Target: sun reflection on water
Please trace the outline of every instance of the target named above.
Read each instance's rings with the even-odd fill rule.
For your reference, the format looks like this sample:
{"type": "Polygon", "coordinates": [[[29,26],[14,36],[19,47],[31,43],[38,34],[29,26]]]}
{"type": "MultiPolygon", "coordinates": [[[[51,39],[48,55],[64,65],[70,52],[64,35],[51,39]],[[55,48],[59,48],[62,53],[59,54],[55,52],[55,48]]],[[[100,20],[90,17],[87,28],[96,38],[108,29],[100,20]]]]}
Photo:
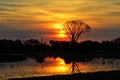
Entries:
{"type": "MultiPolygon", "coordinates": [[[[47,57],[46,59],[45,57],[45,62],[41,63],[37,62],[36,60],[32,58],[28,58],[24,61],[15,62],[9,63],[0,63],[0,80],[5,80],[9,78],[26,77],[44,76],[56,75],[63,74],[61,75],[66,74],[71,74],[70,68],[72,64],[70,63],[71,64],[66,64],[64,60],[62,58],[58,57],[54,58],[55,57],[47,57]]],[[[89,72],[103,71],[114,70],[120,70],[120,59],[108,59],[100,58],[96,58],[89,62],[76,62],[77,65],[82,73],[89,72]],[[110,62],[113,61],[113,63],[110,62]],[[104,65],[103,63],[104,61],[104,65]]]]}
{"type": "Polygon", "coordinates": [[[43,68],[49,72],[52,72],[57,73],[55,72],[60,73],[67,73],[68,71],[69,64],[66,64],[64,60],[65,59],[63,59],[59,57],[55,58],[51,57],[47,57],[46,59],[45,57],[46,66],[48,67],[45,68],[43,68]],[[52,64],[49,64],[50,63],[52,64]]]}

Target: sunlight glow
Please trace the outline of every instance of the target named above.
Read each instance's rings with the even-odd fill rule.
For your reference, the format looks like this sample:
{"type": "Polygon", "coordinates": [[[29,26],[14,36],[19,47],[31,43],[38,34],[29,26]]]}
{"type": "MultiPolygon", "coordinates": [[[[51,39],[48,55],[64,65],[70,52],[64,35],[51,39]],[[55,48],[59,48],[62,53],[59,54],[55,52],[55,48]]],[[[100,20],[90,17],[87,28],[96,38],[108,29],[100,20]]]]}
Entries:
{"type": "Polygon", "coordinates": [[[56,26],[55,27],[58,29],[62,29],[63,27],[63,25],[59,23],[54,25],[56,26]]]}
{"type": "Polygon", "coordinates": [[[57,37],[60,38],[66,38],[68,36],[64,33],[66,32],[63,30],[63,25],[61,24],[56,24],[55,27],[58,31],[57,37]]]}
{"type": "Polygon", "coordinates": [[[66,36],[65,32],[62,30],[60,32],[59,30],[58,37],[61,38],[65,38],[66,36]]]}
{"type": "Polygon", "coordinates": [[[46,70],[50,71],[50,72],[58,72],[60,73],[63,72],[66,73],[68,71],[68,67],[70,66],[65,63],[64,59],[60,58],[60,57],[54,58],[54,57],[48,57],[45,60],[47,63],[50,63],[51,65],[47,66],[46,70]],[[51,66],[52,65],[52,66],[51,66]]]}
{"type": "Polygon", "coordinates": [[[56,66],[56,68],[55,68],[57,72],[66,72],[68,69],[68,67],[64,65],[62,66],[56,66]]]}
{"type": "Polygon", "coordinates": [[[67,71],[67,67],[64,60],[62,58],[58,57],[55,59],[58,65],[57,65],[55,69],[57,70],[55,71],[62,72],[66,72],[67,71]]]}
{"type": "Polygon", "coordinates": [[[56,63],[57,61],[59,65],[65,65],[65,61],[61,58],[57,57],[56,59],[56,63]]]}

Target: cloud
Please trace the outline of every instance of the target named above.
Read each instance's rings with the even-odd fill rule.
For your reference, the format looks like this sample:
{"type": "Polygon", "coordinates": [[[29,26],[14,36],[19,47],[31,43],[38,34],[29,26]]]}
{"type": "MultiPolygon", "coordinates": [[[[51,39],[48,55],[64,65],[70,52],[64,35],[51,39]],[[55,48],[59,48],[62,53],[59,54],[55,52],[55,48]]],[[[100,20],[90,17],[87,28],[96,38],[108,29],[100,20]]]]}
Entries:
{"type": "MultiPolygon", "coordinates": [[[[48,38],[47,36],[55,33],[52,32],[48,30],[45,31],[43,30],[36,31],[36,30],[0,30],[0,39],[31,39],[31,38],[40,39],[41,37],[44,37],[46,39],[48,38]]],[[[49,38],[50,38],[50,37],[49,38]]]]}
{"type": "Polygon", "coordinates": [[[114,4],[120,6],[120,0],[119,2],[115,2],[114,4]]]}
{"type": "Polygon", "coordinates": [[[120,1],[118,0],[68,0],[70,1],[62,0],[42,0],[44,1],[38,0],[0,0],[0,31],[2,32],[1,36],[2,37],[12,37],[12,34],[15,39],[15,37],[19,38],[19,36],[21,36],[20,38],[26,38],[31,37],[31,38],[36,36],[36,38],[37,38],[39,34],[47,35],[52,34],[53,34],[52,30],[48,31],[48,28],[53,28],[48,24],[54,24],[63,22],[67,20],[71,19],[82,18],[80,19],[90,22],[88,21],[93,21],[93,24],[94,26],[99,28],[92,31],[88,36],[96,38],[108,37],[115,36],[119,36],[119,33],[117,32],[120,32],[119,27],[120,27],[119,23],[120,19],[120,11],[119,13],[120,1]],[[40,29],[40,34],[39,31],[35,32],[34,30],[40,29]],[[117,25],[116,29],[115,26],[115,25],[117,25]],[[105,26],[106,27],[101,27],[101,26],[105,26]],[[3,33],[4,36],[2,36],[3,33]]]}
{"type": "Polygon", "coordinates": [[[12,4],[4,3],[0,3],[0,6],[9,7],[26,7],[26,5],[22,4],[12,4]]]}
{"type": "Polygon", "coordinates": [[[91,30],[91,32],[87,34],[83,34],[81,37],[81,38],[86,39],[96,40],[100,41],[105,40],[110,40],[115,38],[120,37],[120,27],[116,27],[118,26],[111,28],[96,28],[95,30],[95,28],[91,30]]]}
{"type": "Polygon", "coordinates": [[[109,16],[110,15],[120,16],[120,12],[118,11],[114,12],[108,12],[109,16]]]}
{"type": "MultiPolygon", "coordinates": [[[[41,25],[39,24],[45,24],[56,23],[57,21],[43,20],[38,20],[32,19],[34,20],[30,19],[32,20],[26,19],[7,19],[4,23],[10,24],[14,24],[15,25],[16,23],[16,27],[18,25],[28,25],[32,24],[32,25],[37,24],[41,25]]],[[[2,24],[2,23],[1,22],[1,24],[2,24]]]]}
{"type": "Polygon", "coordinates": [[[18,11],[16,9],[10,8],[1,7],[0,10],[0,14],[1,12],[5,12],[8,11],[6,12],[18,11]]]}

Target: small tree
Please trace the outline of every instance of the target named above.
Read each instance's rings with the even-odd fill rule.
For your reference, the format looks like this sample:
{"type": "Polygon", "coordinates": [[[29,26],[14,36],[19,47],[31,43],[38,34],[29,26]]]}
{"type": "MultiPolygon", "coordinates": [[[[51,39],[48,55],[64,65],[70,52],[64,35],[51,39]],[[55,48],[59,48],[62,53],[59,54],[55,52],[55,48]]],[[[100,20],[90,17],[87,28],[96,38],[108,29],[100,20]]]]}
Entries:
{"type": "Polygon", "coordinates": [[[78,20],[70,20],[72,21],[67,21],[64,26],[63,29],[65,31],[65,35],[66,33],[71,41],[72,42],[77,42],[81,35],[82,34],[86,32],[89,32],[90,30],[90,26],[86,24],[82,21],[78,20]]]}

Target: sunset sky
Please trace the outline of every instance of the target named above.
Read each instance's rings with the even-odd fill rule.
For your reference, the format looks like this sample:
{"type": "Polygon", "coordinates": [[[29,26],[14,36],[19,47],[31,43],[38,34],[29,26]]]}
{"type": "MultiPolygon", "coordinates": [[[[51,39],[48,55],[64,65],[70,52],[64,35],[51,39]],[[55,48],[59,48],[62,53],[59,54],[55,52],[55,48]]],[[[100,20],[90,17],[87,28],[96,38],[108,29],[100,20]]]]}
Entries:
{"type": "Polygon", "coordinates": [[[115,38],[120,37],[120,0],[0,0],[0,39],[5,39],[3,38],[10,39],[30,39],[32,38],[39,39],[40,41],[41,37],[46,41],[53,40],[69,40],[64,37],[66,37],[60,29],[62,28],[62,23],[63,25],[66,21],[74,19],[79,19],[90,25],[92,29],[90,33],[85,34],[81,35],[81,41],[84,40],[99,40],[97,41],[106,40],[110,40],[115,38]]]}

